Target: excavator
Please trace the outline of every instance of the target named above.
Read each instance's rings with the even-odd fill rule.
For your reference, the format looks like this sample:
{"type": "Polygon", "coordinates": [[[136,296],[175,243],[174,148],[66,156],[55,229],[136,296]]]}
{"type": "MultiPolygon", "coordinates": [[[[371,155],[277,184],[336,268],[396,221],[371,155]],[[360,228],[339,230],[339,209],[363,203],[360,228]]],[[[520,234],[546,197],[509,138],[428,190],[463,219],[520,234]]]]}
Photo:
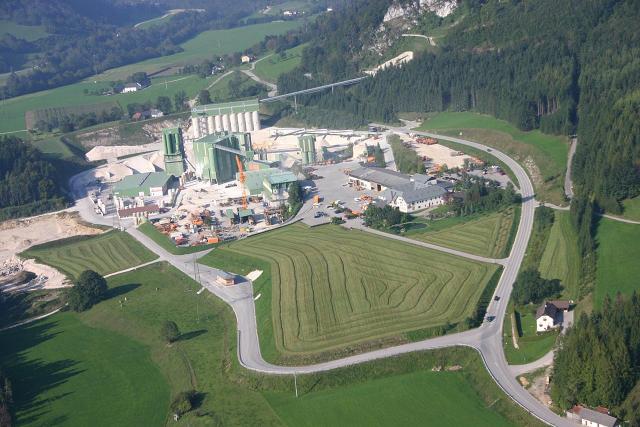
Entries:
{"type": "Polygon", "coordinates": [[[243,209],[247,209],[248,205],[247,201],[246,186],[245,188],[246,177],[244,171],[244,167],[242,162],[239,156],[237,154],[236,157],[236,162],[239,174],[239,181],[241,185],[242,191],[242,207],[243,209]]]}

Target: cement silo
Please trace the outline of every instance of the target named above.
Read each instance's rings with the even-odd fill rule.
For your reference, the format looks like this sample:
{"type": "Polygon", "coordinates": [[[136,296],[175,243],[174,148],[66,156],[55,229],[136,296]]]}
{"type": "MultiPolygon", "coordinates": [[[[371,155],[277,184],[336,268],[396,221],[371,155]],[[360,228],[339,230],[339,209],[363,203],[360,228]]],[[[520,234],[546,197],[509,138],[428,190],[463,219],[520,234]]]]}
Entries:
{"type": "Polygon", "coordinates": [[[191,120],[191,125],[190,127],[191,133],[194,139],[198,139],[202,136],[201,135],[198,122],[198,118],[192,117],[191,120]]]}
{"type": "Polygon", "coordinates": [[[230,117],[231,132],[238,132],[238,120],[237,115],[236,113],[232,113],[229,115],[230,117]]]}
{"type": "Polygon", "coordinates": [[[224,131],[235,132],[245,132],[259,130],[260,126],[258,111],[260,102],[256,99],[217,104],[212,104],[197,106],[192,109],[192,125],[197,125],[192,132],[195,138],[201,138],[212,133],[224,131]]]}
{"type": "Polygon", "coordinates": [[[252,117],[252,113],[247,111],[247,112],[242,113],[244,117],[245,127],[245,128],[247,132],[252,131],[254,130],[253,126],[252,117]]]}
{"type": "Polygon", "coordinates": [[[244,115],[242,112],[238,112],[236,116],[237,116],[238,126],[238,132],[240,132],[242,133],[246,131],[245,121],[244,119],[244,115]]]}

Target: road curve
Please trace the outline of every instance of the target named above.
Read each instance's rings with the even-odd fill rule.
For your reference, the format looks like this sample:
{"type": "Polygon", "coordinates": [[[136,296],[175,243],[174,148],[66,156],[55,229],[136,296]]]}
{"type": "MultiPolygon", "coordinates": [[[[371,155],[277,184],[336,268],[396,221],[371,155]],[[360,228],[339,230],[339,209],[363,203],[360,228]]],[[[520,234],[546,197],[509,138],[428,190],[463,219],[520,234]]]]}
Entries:
{"type": "MultiPolygon", "coordinates": [[[[318,364],[303,366],[278,366],[266,362],[261,355],[258,337],[252,283],[245,281],[233,287],[224,287],[215,284],[220,271],[203,265],[198,265],[201,282],[208,290],[226,302],[233,308],[237,321],[238,359],[245,368],[264,373],[286,375],[319,372],[412,352],[460,345],[471,347],[477,350],[490,374],[503,391],[523,408],[546,424],[565,427],[576,426],[572,422],[553,413],[518,384],[505,358],[502,341],[502,329],[508,301],[531,234],[536,203],[532,184],[523,168],[504,153],[475,142],[431,133],[411,131],[417,134],[455,142],[489,152],[511,168],[519,184],[523,200],[519,225],[509,257],[502,261],[504,269],[494,294],[499,300],[492,300],[486,313],[496,317],[492,323],[485,322],[478,328],[464,332],[378,350],[318,364]]],[[[166,261],[190,276],[194,278],[194,255],[175,256],[169,253],[134,227],[126,229],[130,234],[159,256],[159,260],[166,261]]],[[[407,128],[395,128],[396,132],[408,132],[407,128]]]]}

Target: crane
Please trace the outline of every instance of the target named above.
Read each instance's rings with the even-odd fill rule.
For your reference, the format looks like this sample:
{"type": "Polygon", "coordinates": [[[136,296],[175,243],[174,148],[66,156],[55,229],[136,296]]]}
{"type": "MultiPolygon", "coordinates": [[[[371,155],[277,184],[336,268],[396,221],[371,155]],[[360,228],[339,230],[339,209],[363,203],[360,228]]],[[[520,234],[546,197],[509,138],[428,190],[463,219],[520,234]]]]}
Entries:
{"type": "Polygon", "coordinates": [[[247,201],[246,189],[245,185],[246,177],[244,173],[244,168],[241,160],[239,156],[240,155],[236,155],[236,162],[239,173],[239,181],[241,185],[242,191],[242,205],[243,209],[247,209],[248,206],[247,201]]]}

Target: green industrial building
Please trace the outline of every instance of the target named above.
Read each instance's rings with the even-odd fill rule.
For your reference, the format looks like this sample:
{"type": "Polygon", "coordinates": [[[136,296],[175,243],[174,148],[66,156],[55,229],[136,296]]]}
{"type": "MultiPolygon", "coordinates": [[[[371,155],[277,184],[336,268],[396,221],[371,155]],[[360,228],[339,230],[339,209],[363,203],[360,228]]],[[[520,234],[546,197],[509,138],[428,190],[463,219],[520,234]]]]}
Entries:
{"type": "Polygon", "coordinates": [[[263,180],[263,194],[268,200],[273,201],[285,200],[288,196],[289,185],[297,181],[297,177],[291,172],[280,171],[279,173],[266,176],[263,180]]]}
{"type": "Polygon", "coordinates": [[[162,137],[163,147],[164,163],[165,171],[167,174],[179,177],[184,173],[185,169],[184,164],[182,130],[178,127],[170,128],[163,129],[162,137]]]}
{"type": "Polygon", "coordinates": [[[298,143],[300,150],[302,164],[305,165],[316,163],[317,159],[315,146],[316,138],[314,135],[303,135],[298,137],[298,143]]]}
{"type": "Polygon", "coordinates": [[[220,184],[234,180],[238,171],[236,157],[239,157],[242,163],[246,166],[253,158],[253,153],[250,134],[246,133],[236,133],[220,132],[203,137],[193,142],[194,164],[196,176],[201,179],[220,184]]]}
{"type": "Polygon", "coordinates": [[[261,194],[269,200],[278,200],[282,198],[285,192],[287,192],[290,184],[297,181],[296,177],[293,173],[275,168],[266,168],[262,169],[245,171],[245,189],[248,195],[256,196],[261,194]]]}
{"type": "Polygon", "coordinates": [[[119,182],[115,184],[113,191],[114,195],[121,198],[129,197],[150,196],[158,197],[166,194],[171,177],[164,172],[153,172],[149,173],[136,174],[127,176],[119,182]]]}

